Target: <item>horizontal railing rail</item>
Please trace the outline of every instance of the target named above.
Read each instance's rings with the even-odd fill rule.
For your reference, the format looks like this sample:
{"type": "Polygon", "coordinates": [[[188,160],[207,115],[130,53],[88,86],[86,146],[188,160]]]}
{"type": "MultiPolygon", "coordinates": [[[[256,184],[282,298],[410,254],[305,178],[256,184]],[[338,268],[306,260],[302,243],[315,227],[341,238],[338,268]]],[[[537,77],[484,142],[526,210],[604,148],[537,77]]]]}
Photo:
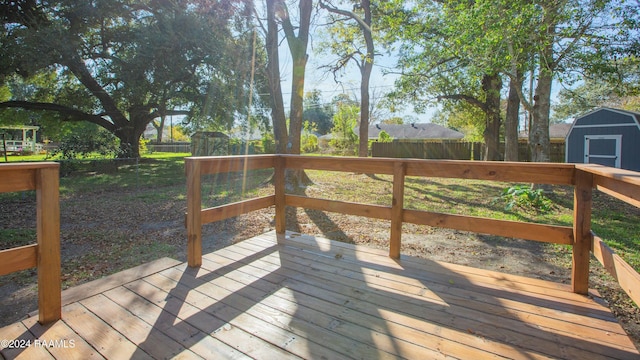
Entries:
{"type": "Polygon", "coordinates": [[[375,158],[312,157],[293,155],[261,155],[255,156],[207,157],[186,157],[187,187],[187,206],[186,223],[188,238],[188,262],[191,267],[201,266],[201,228],[203,224],[239,215],[251,211],[275,205],[276,234],[284,234],[286,226],[284,210],[286,206],[299,207],[387,220],[391,221],[389,252],[391,258],[400,258],[402,223],[411,223],[572,246],[572,288],[574,292],[584,294],[588,293],[589,260],[592,249],[596,257],[617,276],[619,282],[636,303],[640,303],[636,288],[640,290],[640,277],[629,265],[610,251],[591,231],[592,191],[594,187],[631,204],[640,205],[640,174],[597,166],[586,166],[571,164],[545,163],[495,162],[375,158]],[[404,182],[406,176],[452,178],[574,186],[574,214],[572,227],[448,214],[404,208],[404,182]],[[307,197],[285,193],[285,169],[319,170],[393,175],[392,202],[388,205],[374,205],[307,197]],[[201,188],[201,175],[251,170],[273,168],[275,194],[202,210],[201,188]]]}
{"type": "Polygon", "coordinates": [[[59,180],[59,164],[46,162],[37,162],[33,163],[0,164],[0,193],[36,190],[36,223],[37,243],[0,251],[0,275],[5,275],[18,271],[37,267],[38,285],[38,304],[39,322],[44,324],[61,319],[61,275],[60,242],[59,180]]]}

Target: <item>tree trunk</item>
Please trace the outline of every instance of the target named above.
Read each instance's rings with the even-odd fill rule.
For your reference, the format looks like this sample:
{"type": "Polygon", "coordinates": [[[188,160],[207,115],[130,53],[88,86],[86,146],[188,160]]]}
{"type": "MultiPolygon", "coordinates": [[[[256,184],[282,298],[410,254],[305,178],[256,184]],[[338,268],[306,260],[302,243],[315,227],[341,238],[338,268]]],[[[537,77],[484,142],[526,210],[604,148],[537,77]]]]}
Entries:
{"type": "Polygon", "coordinates": [[[301,146],[300,142],[302,127],[302,121],[305,77],[307,58],[307,49],[309,34],[311,14],[313,7],[312,0],[300,0],[298,4],[299,10],[299,23],[297,35],[295,33],[285,2],[281,1],[279,4],[281,11],[279,15],[281,20],[282,26],[292,58],[292,85],[289,120],[289,135],[288,152],[294,154],[300,154],[300,150],[301,146]]]}
{"type": "MultiPolygon", "coordinates": [[[[296,35],[285,2],[281,0],[277,1],[267,1],[268,27],[267,41],[268,71],[269,83],[272,101],[272,111],[277,153],[285,153],[300,154],[304,90],[305,75],[307,59],[306,53],[308,42],[310,22],[313,5],[312,0],[300,0],[299,5],[299,19],[298,34],[296,35]],[[285,119],[280,81],[278,50],[278,30],[275,15],[279,16],[293,61],[292,88],[290,114],[289,133],[287,138],[286,120],[285,119]]],[[[303,170],[286,170],[286,185],[291,188],[298,188],[311,183],[311,181],[303,170]]]]}
{"type": "Polygon", "coordinates": [[[159,126],[156,126],[155,122],[152,122],[153,125],[157,132],[156,142],[159,144],[162,143],[163,133],[166,117],[164,114],[160,116],[159,126]]]}
{"type": "Polygon", "coordinates": [[[121,128],[113,133],[120,139],[120,147],[121,153],[118,157],[122,158],[139,158],[140,156],[139,146],[141,137],[149,123],[153,120],[149,106],[134,106],[129,109],[129,120],[127,126],[121,128]]]}
{"type": "Polygon", "coordinates": [[[550,162],[549,116],[551,85],[552,81],[551,76],[545,76],[541,74],[539,77],[538,84],[536,88],[536,94],[534,97],[533,115],[531,125],[529,131],[529,144],[531,151],[531,162],[550,162]]]}
{"type": "Polygon", "coordinates": [[[288,140],[286,125],[286,118],[280,80],[281,82],[278,48],[278,26],[276,21],[275,6],[275,1],[267,0],[267,23],[266,46],[268,62],[267,63],[267,73],[269,84],[271,107],[276,153],[281,154],[286,153],[286,147],[288,140]]]}
{"type": "Polygon", "coordinates": [[[374,61],[374,44],[372,36],[371,21],[372,23],[370,0],[361,0],[361,6],[364,11],[364,24],[359,24],[363,34],[367,48],[367,53],[361,67],[361,84],[360,88],[361,96],[360,117],[359,136],[359,157],[368,157],[368,138],[369,134],[368,130],[370,113],[369,109],[370,101],[369,88],[370,78],[374,61]]]}
{"type": "MultiPolygon", "coordinates": [[[[519,118],[520,100],[518,95],[518,91],[516,87],[521,82],[510,80],[510,87],[508,97],[505,124],[505,150],[504,157],[505,161],[518,161],[518,132],[519,118]]],[[[520,76],[518,73],[516,76],[520,76]]]]}
{"type": "Polygon", "coordinates": [[[292,154],[301,154],[301,137],[303,114],[303,103],[304,93],[305,73],[307,60],[306,47],[296,46],[296,48],[291,50],[293,61],[293,68],[292,89],[290,113],[289,132],[289,144],[291,145],[288,152],[292,154]]]}
{"type": "Polygon", "coordinates": [[[550,145],[549,126],[550,104],[553,75],[556,67],[556,63],[554,59],[554,50],[553,46],[556,35],[556,31],[559,7],[557,2],[550,1],[543,4],[544,11],[543,22],[546,25],[544,34],[542,34],[545,39],[538,55],[538,79],[535,91],[529,134],[529,144],[531,151],[531,162],[550,162],[550,145]]]}
{"type": "Polygon", "coordinates": [[[116,137],[120,140],[120,153],[117,158],[140,158],[139,145],[140,139],[142,135],[143,131],[134,131],[133,127],[129,127],[121,129],[115,132],[116,137]]]}
{"type": "Polygon", "coordinates": [[[549,125],[550,103],[552,84],[552,69],[549,67],[552,63],[552,58],[553,50],[550,46],[546,46],[541,55],[540,68],[537,85],[535,90],[532,120],[529,132],[529,144],[531,152],[531,162],[550,162],[550,146],[549,125]]]}
{"type": "Polygon", "coordinates": [[[361,95],[360,115],[359,134],[359,144],[358,157],[368,157],[368,140],[369,114],[370,116],[369,107],[370,102],[369,91],[369,80],[373,63],[365,62],[362,72],[362,76],[360,89],[361,95]]]}
{"type": "Polygon", "coordinates": [[[485,106],[486,104],[486,125],[484,133],[485,148],[484,161],[496,161],[501,159],[500,154],[499,147],[501,119],[500,114],[500,91],[502,86],[502,82],[499,75],[496,74],[492,75],[485,75],[483,79],[483,87],[486,97],[485,106]]]}

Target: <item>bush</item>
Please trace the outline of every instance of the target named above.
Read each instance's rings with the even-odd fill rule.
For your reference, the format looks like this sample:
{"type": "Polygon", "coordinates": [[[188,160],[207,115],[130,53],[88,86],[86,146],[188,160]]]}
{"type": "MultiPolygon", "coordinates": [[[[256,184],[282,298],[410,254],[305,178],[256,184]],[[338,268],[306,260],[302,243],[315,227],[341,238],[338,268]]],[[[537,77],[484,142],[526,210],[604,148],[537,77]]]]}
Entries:
{"type": "Polygon", "coordinates": [[[393,142],[393,138],[384,130],[381,130],[379,133],[377,141],[383,143],[388,143],[393,142]]]}
{"type": "Polygon", "coordinates": [[[315,124],[311,124],[308,120],[304,122],[304,127],[303,131],[301,135],[301,151],[306,153],[310,153],[318,151],[318,138],[313,132],[317,130],[315,124]]]}
{"type": "Polygon", "coordinates": [[[93,130],[85,130],[68,134],[63,137],[59,146],[52,154],[68,160],[73,159],[85,159],[91,157],[99,156],[109,158],[115,158],[120,152],[117,138],[111,133],[103,129],[93,130]]]}
{"type": "Polygon", "coordinates": [[[149,148],[148,150],[147,144],[151,141],[149,140],[144,138],[140,138],[139,143],[139,154],[145,154],[150,153],[149,148]]]}
{"type": "Polygon", "coordinates": [[[353,130],[357,123],[359,111],[359,107],[356,105],[341,105],[334,117],[334,126],[332,129],[332,134],[333,136],[329,144],[341,155],[353,155],[357,153],[358,141],[358,135],[355,134],[353,130]]]}
{"type": "Polygon", "coordinates": [[[526,211],[532,210],[542,214],[551,211],[553,208],[553,201],[544,195],[543,189],[532,189],[531,186],[525,185],[514,185],[503,190],[502,195],[495,199],[505,201],[505,210],[511,211],[515,208],[519,208],[526,211]]]}
{"type": "Polygon", "coordinates": [[[262,148],[262,152],[266,154],[272,154],[276,152],[275,145],[274,136],[273,134],[269,132],[265,132],[262,137],[261,142],[262,148]]]}

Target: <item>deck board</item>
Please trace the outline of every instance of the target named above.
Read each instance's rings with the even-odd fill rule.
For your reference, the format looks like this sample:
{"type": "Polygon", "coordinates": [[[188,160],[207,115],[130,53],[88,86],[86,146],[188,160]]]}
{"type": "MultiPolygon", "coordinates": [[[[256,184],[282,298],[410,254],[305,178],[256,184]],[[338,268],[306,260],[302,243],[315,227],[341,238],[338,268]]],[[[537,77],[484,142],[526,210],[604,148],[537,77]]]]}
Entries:
{"type": "Polygon", "coordinates": [[[190,269],[183,263],[169,259],[163,259],[64,292],[63,319],[49,326],[40,326],[34,316],[0,329],[0,339],[63,340],[74,347],[29,347],[25,349],[0,349],[0,354],[6,358],[44,359],[187,358],[243,359],[326,358],[394,359],[398,358],[461,359],[481,358],[494,359],[638,359],[640,354],[608,309],[589,297],[573,294],[567,285],[404,256],[398,261],[389,258],[386,251],[291,233],[278,243],[273,231],[205,255],[200,269],[190,269]]]}

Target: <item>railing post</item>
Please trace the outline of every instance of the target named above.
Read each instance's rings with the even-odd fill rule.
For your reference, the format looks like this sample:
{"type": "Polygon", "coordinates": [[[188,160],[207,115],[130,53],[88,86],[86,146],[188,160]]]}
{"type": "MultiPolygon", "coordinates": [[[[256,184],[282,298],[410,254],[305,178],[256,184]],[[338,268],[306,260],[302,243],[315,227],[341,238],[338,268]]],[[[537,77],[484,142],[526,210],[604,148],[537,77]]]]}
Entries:
{"type": "Polygon", "coordinates": [[[201,170],[199,161],[186,158],[185,163],[187,182],[187,216],[186,220],[188,247],[187,251],[188,267],[199,267],[202,263],[202,221],[201,208],[202,204],[201,197],[201,170]]]}
{"type": "Polygon", "coordinates": [[[403,219],[404,180],[406,171],[406,163],[398,161],[394,162],[393,183],[393,192],[392,199],[391,220],[390,243],[389,255],[391,258],[400,259],[401,238],[403,219]]]}
{"type": "Polygon", "coordinates": [[[589,266],[591,246],[591,222],[592,200],[593,175],[580,169],[576,169],[575,178],[574,201],[573,237],[574,239],[572,261],[572,289],[574,293],[583,294],[587,295],[589,286],[589,266]]]}
{"type": "Polygon", "coordinates": [[[61,319],[61,276],[60,231],[59,182],[59,166],[57,167],[47,167],[36,170],[35,174],[37,210],[37,260],[38,294],[39,322],[44,324],[61,319]]]}
{"type": "Polygon", "coordinates": [[[286,233],[286,214],[285,209],[286,205],[285,194],[285,158],[280,155],[275,155],[274,166],[274,176],[275,198],[275,222],[276,232],[278,239],[286,233]]]}

